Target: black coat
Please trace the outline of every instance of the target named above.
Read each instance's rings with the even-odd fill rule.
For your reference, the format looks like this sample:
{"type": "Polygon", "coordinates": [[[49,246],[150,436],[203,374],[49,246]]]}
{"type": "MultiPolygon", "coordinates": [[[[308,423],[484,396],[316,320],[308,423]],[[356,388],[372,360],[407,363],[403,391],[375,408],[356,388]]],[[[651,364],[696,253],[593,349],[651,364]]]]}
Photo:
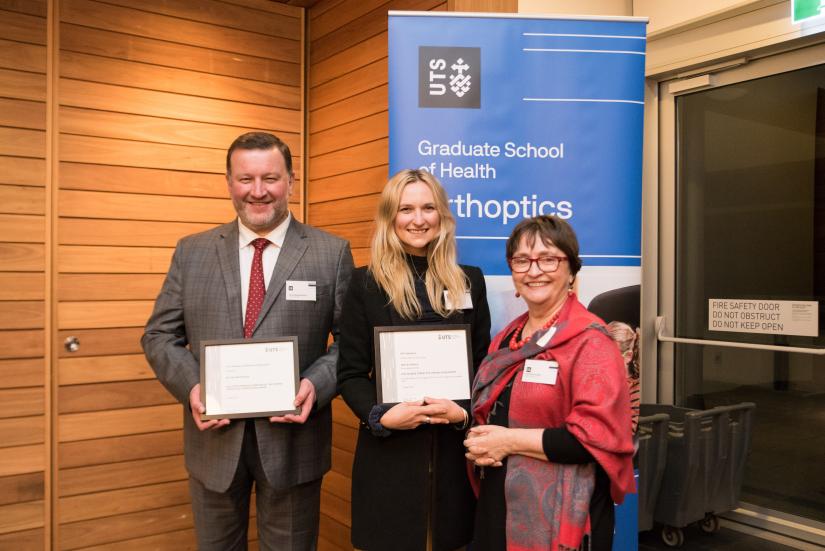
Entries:
{"type": "MultiPolygon", "coordinates": [[[[398,430],[385,437],[373,435],[368,425],[370,411],[376,404],[376,391],[373,377],[373,328],[377,326],[410,325],[414,323],[404,319],[389,305],[389,299],[363,267],[354,271],[343,309],[339,345],[338,384],[340,393],[361,422],[353,468],[352,491],[352,542],[355,547],[369,551],[398,550],[420,551],[426,548],[428,516],[432,522],[433,551],[452,550],[467,544],[472,537],[475,499],[468,481],[463,443],[464,431],[448,425],[423,425],[413,430],[398,430]]],[[[477,267],[461,266],[470,282],[473,307],[438,321],[447,324],[470,324],[474,369],[486,355],[489,344],[490,317],[483,275],[477,267]]],[[[469,400],[458,404],[469,411],[469,400]]]]}

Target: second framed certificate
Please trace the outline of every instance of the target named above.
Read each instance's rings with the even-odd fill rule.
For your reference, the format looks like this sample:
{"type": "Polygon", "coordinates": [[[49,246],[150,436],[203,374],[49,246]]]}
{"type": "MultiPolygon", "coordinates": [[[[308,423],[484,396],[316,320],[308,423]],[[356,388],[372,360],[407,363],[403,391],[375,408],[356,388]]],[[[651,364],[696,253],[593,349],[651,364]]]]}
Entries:
{"type": "Polygon", "coordinates": [[[470,346],[469,325],[417,325],[376,327],[374,333],[377,398],[379,403],[394,403],[419,400],[425,397],[465,400],[470,398],[470,388],[472,373],[472,359],[470,346]]]}

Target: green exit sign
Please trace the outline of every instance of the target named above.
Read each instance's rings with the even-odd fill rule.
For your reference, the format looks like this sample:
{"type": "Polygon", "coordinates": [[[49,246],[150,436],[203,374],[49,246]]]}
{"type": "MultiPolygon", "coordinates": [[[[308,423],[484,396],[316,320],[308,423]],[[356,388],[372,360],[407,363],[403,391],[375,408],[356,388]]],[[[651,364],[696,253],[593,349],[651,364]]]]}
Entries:
{"type": "Polygon", "coordinates": [[[813,18],[825,15],[825,1],[821,0],[792,0],[792,19],[793,23],[798,23],[813,18]]]}

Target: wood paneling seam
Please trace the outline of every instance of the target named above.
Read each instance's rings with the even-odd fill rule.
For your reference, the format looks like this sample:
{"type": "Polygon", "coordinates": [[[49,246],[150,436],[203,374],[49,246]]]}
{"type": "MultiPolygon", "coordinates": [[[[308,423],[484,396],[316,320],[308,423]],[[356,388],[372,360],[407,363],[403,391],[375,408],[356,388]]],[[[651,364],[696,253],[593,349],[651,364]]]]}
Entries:
{"type": "Polygon", "coordinates": [[[54,349],[57,338],[56,324],[57,308],[56,284],[57,278],[57,215],[59,147],[59,29],[60,0],[48,0],[47,11],[47,104],[46,201],[46,247],[45,294],[47,311],[44,335],[45,339],[45,405],[47,414],[46,433],[46,458],[44,488],[45,509],[44,536],[44,547],[46,551],[57,548],[59,523],[56,485],[58,473],[57,422],[57,399],[58,381],[56,375],[57,354],[54,349]]]}

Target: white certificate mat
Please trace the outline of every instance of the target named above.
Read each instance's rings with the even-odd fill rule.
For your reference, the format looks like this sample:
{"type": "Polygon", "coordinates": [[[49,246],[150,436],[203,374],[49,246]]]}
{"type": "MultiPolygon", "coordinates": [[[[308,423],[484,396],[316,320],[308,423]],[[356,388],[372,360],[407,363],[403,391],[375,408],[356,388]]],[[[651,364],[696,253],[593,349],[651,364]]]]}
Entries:
{"type": "Polygon", "coordinates": [[[216,341],[205,341],[201,343],[201,400],[207,411],[201,417],[205,419],[263,417],[296,413],[294,401],[298,388],[299,370],[297,337],[283,337],[276,339],[247,339],[216,341]]]}
{"type": "Polygon", "coordinates": [[[376,327],[374,331],[377,397],[379,403],[394,403],[419,400],[425,397],[459,400],[469,399],[472,368],[469,331],[470,325],[419,326],[376,327]]]}

